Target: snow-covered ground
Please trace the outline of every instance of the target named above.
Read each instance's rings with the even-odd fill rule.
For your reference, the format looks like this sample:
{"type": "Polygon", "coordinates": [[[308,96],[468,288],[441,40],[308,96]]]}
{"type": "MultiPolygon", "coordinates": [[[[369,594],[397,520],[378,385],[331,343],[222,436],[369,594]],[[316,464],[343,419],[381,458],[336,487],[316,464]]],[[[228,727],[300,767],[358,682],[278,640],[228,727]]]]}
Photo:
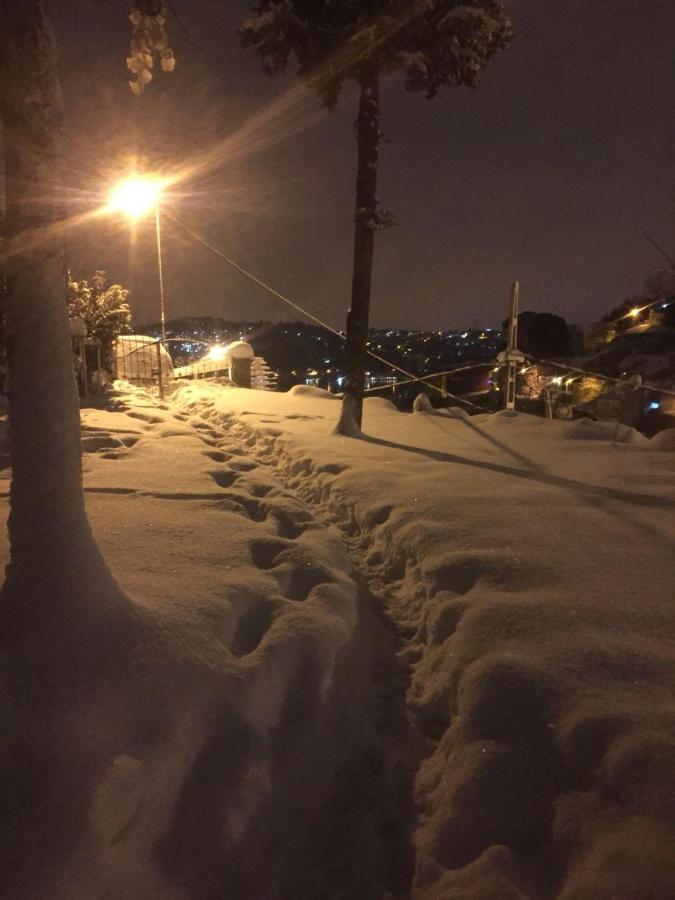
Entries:
{"type": "Polygon", "coordinates": [[[79,851],[67,859],[49,898],[109,897],[150,900],[455,898],[465,900],[662,900],[675,895],[672,828],[675,817],[675,452],[669,431],[650,441],[631,431],[588,421],[562,423],[529,417],[401,414],[384,399],[366,400],[363,439],[332,435],[340,404],[319,390],[299,387],[284,395],[201,384],[184,385],[165,405],[136,390],[120,391],[116,411],[84,410],[85,485],[91,522],[103,553],[122,587],[169,639],[172,713],[158,736],[115,757],[92,798],[89,831],[79,851]]]}

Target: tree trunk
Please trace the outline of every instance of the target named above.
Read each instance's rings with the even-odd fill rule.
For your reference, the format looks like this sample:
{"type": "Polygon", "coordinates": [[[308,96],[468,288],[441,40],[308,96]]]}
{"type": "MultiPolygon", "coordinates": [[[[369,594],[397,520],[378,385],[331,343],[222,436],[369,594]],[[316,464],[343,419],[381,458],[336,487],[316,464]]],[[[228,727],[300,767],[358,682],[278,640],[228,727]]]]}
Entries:
{"type": "Polygon", "coordinates": [[[341,413],[337,428],[338,433],[347,435],[356,433],[361,426],[366,364],[375,231],[377,227],[377,186],[379,135],[379,72],[374,68],[362,78],[357,122],[358,164],[356,195],[355,230],[352,293],[352,301],[347,320],[347,376],[341,413]]]}
{"type": "Polygon", "coordinates": [[[12,896],[37,896],[30,886],[36,859],[61,861],[74,836],[86,827],[88,798],[99,771],[105,764],[101,728],[92,724],[94,711],[112,703],[110,685],[116,684],[125,703],[119,664],[126,665],[136,632],[126,599],[102,559],[89,528],[82,489],[79,411],[66,306],[66,273],[63,224],[59,222],[57,144],[61,115],[56,49],[45,0],[0,0],[0,112],[6,184],[6,241],[1,253],[8,287],[5,305],[10,404],[10,445],[12,465],[9,528],[11,555],[0,597],[0,729],[4,739],[0,773],[0,801],[5,819],[0,834],[0,869],[18,886],[12,896]]]}
{"type": "Polygon", "coordinates": [[[44,604],[56,606],[73,602],[76,584],[96,572],[96,578],[108,574],[91,535],[85,512],[82,485],[79,411],[66,306],[66,270],[63,226],[59,227],[57,140],[61,117],[61,99],[54,37],[47,13],[45,0],[0,0],[0,105],[6,181],[6,224],[5,269],[7,274],[6,327],[9,369],[12,476],[9,526],[11,558],[2,600],[4,626],[11,595],[20,594],[23,611],[11,610],[21,618],[45,614],[44,604]]]}
{"type": "Polygon", "coordinates": [[[57,149],[61,110],[55,41],[47,13],[47,0],[0,0],[0,111],[6,179],[6,234],[3,262],[7,276],[6,325],[8,345],[12,474],[9,527],[11,556],[0,598],[0,732],[4,736],[0,764],[0,807],[4,812],[0,835],[0,870],[6,878],[7,897],[51,896],[47,886],[80,850],[79,842],[87,833],[92,797],[103,773],[143,730],[148,708],[160,708],[157,701],[146,699],[149,689],[137,662],[152,627],[114,581],[94,541],[86,515],[82,483],[79,410],[67,314],[64,227],[60,220],[57,149]]]}

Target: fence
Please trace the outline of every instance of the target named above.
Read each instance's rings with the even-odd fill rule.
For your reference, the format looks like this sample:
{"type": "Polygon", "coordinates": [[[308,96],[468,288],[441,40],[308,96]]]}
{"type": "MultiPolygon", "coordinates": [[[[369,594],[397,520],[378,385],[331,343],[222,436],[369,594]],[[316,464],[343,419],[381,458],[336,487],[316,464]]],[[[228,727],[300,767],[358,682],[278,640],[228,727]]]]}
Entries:
{"type": "Polygon", "coordinates": [[[161,397],[168,384],[177,380],[189,380],[205,378],[227,379],[228,383],[243,387],[274,391],[277,385],[277,377],[262,358],[253,356],[253,348],[240,341],[228,348],[210,345],[205,342],[174,338],[163,340],[143,335],[127,335],[117,339],[114,350],[115,378],[148,387],[157,385],[161,397]],[[170,344],[176,345],[197,344],[210,350],[201,357],[179,356],[173,358],[167,349],[170,344]]]}

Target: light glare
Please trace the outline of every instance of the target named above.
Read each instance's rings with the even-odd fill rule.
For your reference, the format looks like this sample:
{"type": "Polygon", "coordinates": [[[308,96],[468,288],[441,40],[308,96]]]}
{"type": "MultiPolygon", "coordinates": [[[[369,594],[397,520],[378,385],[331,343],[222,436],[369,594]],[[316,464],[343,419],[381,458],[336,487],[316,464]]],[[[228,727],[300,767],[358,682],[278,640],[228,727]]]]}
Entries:
{"type": "Polygon", "coordinates": [[[228,346],[215,345],[210,348],[208,352],[204,358],[209,360],[218,361],[223,359],[226,357],[228,350],[228,346]]]}
{"type": "Polygon", "coordinates": [[[109,210],[123,213],[133,220],[138,219],[146,215],[156,208],[159,202],[162,190],[162,183],[159,179],[147,177],[132,177],[120,182],[110,193],[109,210]]]}

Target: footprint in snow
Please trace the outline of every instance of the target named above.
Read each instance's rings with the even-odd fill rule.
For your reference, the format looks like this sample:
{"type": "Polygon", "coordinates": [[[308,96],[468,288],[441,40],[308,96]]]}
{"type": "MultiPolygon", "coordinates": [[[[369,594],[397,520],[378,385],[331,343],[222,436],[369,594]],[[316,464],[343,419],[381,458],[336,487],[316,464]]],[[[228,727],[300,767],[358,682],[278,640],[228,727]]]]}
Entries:
{"type": "Polygon", "coordinates": [[[134,418],[144,422],[149,425],[161,424],[165,421],[163,417],[154,416],[149,413],[141,413],[134,409],[127,412],[127,414],[130,418],[134,418]]]}
{"type": "Polygon", "coordinates": [[[229,649],[233,655],[239,658],[246,656],[255,651],[260,645],[264,637],[271,627],[276,611],[275,605],[269,601],[263,601],[251,607],[239,620],[229,649]]]}
{"type": "Polygon", "coordinates": [[[84,433],[81,440],[82,451],[89,453],[103,450],[110,451],[118,451],[116,455],[121,455],[126,450],[134,446],[140,439],[138,436],[126,435],[122,437],[107,433],[88,434],[84,433]]]}
{"type": "MultiPolygon", "coordinates": [[[[309,560],[303,563],[299,564],[290,560],[278,563],[270,571],[277,582],[282,594],[289,599],[298,602],[302,602],[306,600],[313,589],[322,584],[333,583],[334,579],[329,571],[322,566],[309,560]]],[[[282,560],[283,553],[278,557],[282,560]]]]}
{"type": "Polygon", "coordinates": [[[199,422],[195,423],[193,427],[203,433],[208,435],[212,438],[222,438],[222,434],[206,422],[199,422]]]}
{"type": "Polygon", "coordinates": [[[275,561],[279,554],[286,550],[290,549],[293,545],[290,541],[286,541],[271,539],[262,539],[254,541],[251,545],[250,550],[253,563],[257,567],[264,570],[270,569],[275,565],[275,561]]]}
{"type": "Polygon", "coordinates": [[[234,460],[229,463],[231,468],[235,469],[241,472],[247,472],[252,470],[256,468],[257,464],[251,461],[245,460],[234,460]]]}
{"type": "Polygon", "coordinates": [[[332,583],[334,579],[329,571],[306,556],[305,551],[289,540],[261,539],[252,543],[250,550],[253,563],[259,568],[270,573],[275,579],[283,596],[298,603],[306,600],[313,588],[321,584],[332,583]]]}
{"type": "Polygon", "coordinates": [[[205,456],[215,462],[222,463],[228,462],[229,455],[219,450],[206,450],[201,452],[205,456]]]}
{"type": "Polygon", "coordinates": [[[224,488],[230,488],[239,477],[237,473],[228,469],[219,470],[208,472],[209,476],[213,479],[218,486],[224,488]]]}

